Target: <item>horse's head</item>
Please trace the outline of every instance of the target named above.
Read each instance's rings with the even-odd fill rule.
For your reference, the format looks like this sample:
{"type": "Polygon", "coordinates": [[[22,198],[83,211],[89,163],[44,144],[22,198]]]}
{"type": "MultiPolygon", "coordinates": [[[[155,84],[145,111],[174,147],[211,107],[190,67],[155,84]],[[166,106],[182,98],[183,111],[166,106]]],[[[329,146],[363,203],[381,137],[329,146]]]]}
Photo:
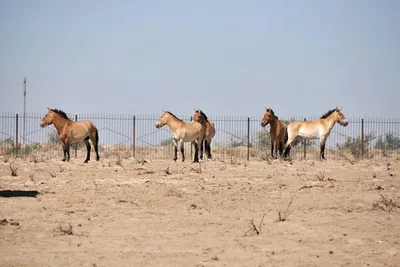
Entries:
{"type": "Polygon", "coordinates": [[[207,121],[207,116],[199,109],[195,110],[195,111],[193,115],[193,121],[196,121],[200,123],[203,123],[207,121]]]}
{"type": "Polygon", "coordinates": [[[48,107],[48,111],[47,113],[42,119],[40,122],[40,127],[44,128],[45,127],[52,124],[53,122],[55,112],[49,108],[48,107]]]}
{"type": "Polygon", "coordinates": [[[272,109],[270,108],[266,108],[266,111],[261,121],[261,126],[264,127],[270,123],[274,120],[277,119],[277,118],[274,113],[272,109]]]}
{"type": "Polygon", "coordinates": [[[335,113],[335,121],[339,123],[339,124],[343,126],[347,126],[348,125],[348,121],[346,117],[341,111],[341,109],[336,108],[335,113]]]}
{"type": "Polygon", "coordinates": [[[155,125],[155,126],[157,129],[162,127],[166,125],[168,122],[169,115],[168,111],[163,110],[163,112],[159,119],[157,121],[155,125]]]}

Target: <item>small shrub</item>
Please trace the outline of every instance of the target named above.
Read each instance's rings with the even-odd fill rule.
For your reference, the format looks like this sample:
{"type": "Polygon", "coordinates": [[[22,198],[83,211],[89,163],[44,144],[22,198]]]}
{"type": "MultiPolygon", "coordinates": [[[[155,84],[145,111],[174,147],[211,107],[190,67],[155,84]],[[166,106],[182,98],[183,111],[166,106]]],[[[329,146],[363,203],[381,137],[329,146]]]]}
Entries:
{"type": "Polygon", "coordinates": [[[294,197],[292,197],[289,202],[287,206],[285,211],[282,211],[281,207],[279,207],[278,213],[278,217],[277,222],[280,222],[287,221],[288,217],[291,215],[292,211],[290,211],[290,208],[293,202],[294,197]]]}
{"type": "Polygon", "coordinates": [[[262,225],[264,219],[266,215],[267,214],[263,214],[262,219],[261,219],[259,224],[257,227],[253,219],[250,220],[249,224],[249,228],[248,232],[249,232],[253,234],[259,235],[261,233],[262,225]]]}
{"type": "Polygon", "coordinates": [[[392,212],[397,211],[398,208],[400,208],[400,205],[387,197],[381,194],[379,194],[381,198],[380,200],[375,201],[372,205],[373,210],[382,210],[388,212],[392,212]]]}
{"type": "Polygon", "coordinates": [[[14,164],[14,163],[10,163],[9,167],[11,171],[11,175],[15,177],[18,176],[17,172],[18,168],[19,167],[14,164]]]}

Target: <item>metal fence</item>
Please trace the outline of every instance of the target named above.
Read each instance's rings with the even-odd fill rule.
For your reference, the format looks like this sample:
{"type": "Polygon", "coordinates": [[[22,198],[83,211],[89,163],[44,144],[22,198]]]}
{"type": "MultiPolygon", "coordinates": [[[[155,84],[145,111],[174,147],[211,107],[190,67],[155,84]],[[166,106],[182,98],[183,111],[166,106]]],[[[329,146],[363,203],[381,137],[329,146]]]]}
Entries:
{"type": "MultiPolygon", "coordinates": [[[[171,159],[173,152],[170,132],[167,126],[160,129],[155,129],[155,123],[160,115],[103,114],[68,114],[72,120],[91,120],[99,130],[99,142],[100,156],[104,158],[115,157],[127,158],[132,157],[142,160],[171,159]]],[[[366,158],[380,160],[400,159],[400,119],[376,118],[350,118],[347,128],[336,124],[327,140],[325,155],[328,159],[349,159],[366,158]]],[[[216,135],[211,144],[213,158],[220,160],[263,160],[269,158],[270,152],[269,126],[263,129],[260,125],[261,116],[245,117],[209,116],[210,120],[214,121],[216,129],[216,135]]],[[[57,138],[57,134],[53,125],[43,129],[38,124],[45,114],[37,113],[27,113],[24,120],[19,114],[11,113],[1,113],[0,118],[0,154],[28,155],[46,157],[62,157],[62,147],[57,138]]],[[[319,159],[319,139],[310,141],[300,141],[291,151],[292,159],[319,159]]],[[[71,146],[71,155],[80,158],[84,158],[86,154],[86,149],[82,143],[76,143],[71,146]]],[[[290,118],[279,118],[283,121],[304,120],[315,120],[317,117],[288,117],[290,118]]],[[[177,116],[187,122],[191,121],[191,116],[177,116]]],[[[186,144],[186,153],[192,153],[190,144],[186,144]]]]}

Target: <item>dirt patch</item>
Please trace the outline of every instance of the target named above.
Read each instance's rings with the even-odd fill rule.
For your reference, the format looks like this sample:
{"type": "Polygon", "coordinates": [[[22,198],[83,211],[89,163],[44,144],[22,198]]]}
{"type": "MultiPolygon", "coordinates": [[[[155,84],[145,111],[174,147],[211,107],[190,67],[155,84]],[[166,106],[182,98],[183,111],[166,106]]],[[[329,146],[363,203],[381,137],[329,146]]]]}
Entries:
{"type": "Polygon", "coordinates": [[[13,158],[13,163],[18,169],[18,176],[12,176],[8,162],[0,161],[0,231],[0,248],[1,266],[343,266],[396,266],[400,261],[400,162],[350,161],[279,161],[210,161],[193,164],[189,162],[155,161],[143,163],[134,159],[105,160],[83,164],[81,158],[65,163],[54,159],[36,163],[13,158]]]}

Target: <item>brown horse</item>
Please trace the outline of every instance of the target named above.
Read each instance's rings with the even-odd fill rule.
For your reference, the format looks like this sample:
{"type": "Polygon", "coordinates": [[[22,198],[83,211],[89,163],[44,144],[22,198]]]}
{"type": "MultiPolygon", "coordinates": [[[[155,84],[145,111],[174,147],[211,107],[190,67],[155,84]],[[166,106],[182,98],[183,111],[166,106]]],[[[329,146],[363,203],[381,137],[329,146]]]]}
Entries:
{"type": "MultiPolygon", "coordinates": [[[[196,121],[202,124],[205,131],[204,134],[204,149],[207,154],[207,159],[212,159],[211,148],[210,146],[212,138],[214,137],[216,132],[214,122],[213,122],[207,118],[206,114],[204,113],[199,109],[197,111],[196,109],[193,115],[193,121],[196,121]]],[[[203,154],[201,149],[200,158],[201,159],[203,159],[203,154]]],[[[203,144],[200,145],[203,146],[203,144]]]]}
{"type": "Polygon", "coordinates": [[[186,123],[175,116],[175,115],[168,111],[163,110],[163,112],[161,116],[158,120],[155,125],[157,129],[167,125],[172,133],[172,138],[174,146],[174,156],[172,160],[177,161],[178,141],[180,145],[180,149],[182,156],[182,163],[185,159],[184,152],[184,142],[191,142],[195,149],[194,162],[199,162],[199,151],[200,149],[202,154],[202,146],[201,146],[204,136],[204,131],[203,127],[199,122],[193,121],[189,123],[186,123]]]}
{"type": "Polygon", "coordinates": [[[49,125],[54,124],[55,128],[57,129],[59,138],[63,145],[64,151],[64,157],[62,161],[70,161],[70,143],[84,140],[87,150],[87,155],[86,160],[83,162],[86,163],[90,160],[90,155],[91,147],[89,142],[89,138],[90,139],[95,149],[97,162],[100,158],[98,152],[98,142],[99,138],[97,129],[92,122],[87,120],[75,122],[71,120],[67,117],[66,113],[60,110],[48,108],[48,113],[41,119],[40,126],[43,128],[49,125]]]}
{"type": "Polygon", "coordinates": [[[284,155],[285,157],[289,154],[292,144],[295,140],[298,137],[309,140],[314,139],[320,139],[320,159],[325,160],[324,154],[326,141],[333,127],[336,122],[343,126],[347,126],[348,124],[347,118],[345,116],[341,111],[341,109],[336,108],[329,111],[322,116],[319,120],[311,121],[296,121],[292,122],[287,126],[288,138],[287,142],[285,146],[285,151],[284,155]]]}
{"type": "Polygon", "coordinates": [[[270,124],[270,128],[271,148],[271,154],[272,158],[277,158],[278,156],[278,148],[279,150],[279,155],[282,156],[283,152],[283,148],[287,140],[287,132],[286,130],[287,126],[279,120],[277,116],[275,115],[273,110],[270,108],[266,108],[266,111],[261,121],[261,126],[264,127],[269,124],[270,124]]]}

